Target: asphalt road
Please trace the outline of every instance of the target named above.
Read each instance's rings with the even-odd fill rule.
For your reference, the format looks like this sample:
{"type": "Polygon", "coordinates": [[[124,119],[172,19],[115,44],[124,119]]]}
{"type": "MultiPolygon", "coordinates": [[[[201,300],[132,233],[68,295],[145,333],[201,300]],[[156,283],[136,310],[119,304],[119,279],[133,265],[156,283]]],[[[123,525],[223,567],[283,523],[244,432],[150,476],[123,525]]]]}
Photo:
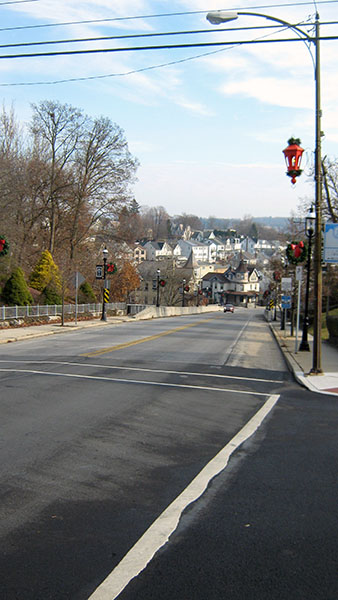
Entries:
{"type": "Polygon", "coordinates": [[[336,427],[337,419],[334,400],[304,391],[293,382],[260,311],[242,309],[230,314],[199,315],[95,328],[0,347],[1,411],[0,515],[1,519],[1,598],[8,600],[112,599],[189,598],[271,599],[280,598],[338,598],[334,533],[337,529],[336,427]],[[197,500],[183,504],[168,543],[163,543],[163,514],[180,498],[190,494],[192,482],[199,479],[206,466],[209,471],[197,500]],[[228,466],[212,470],[215,458],[231,447],[228,466]],[[151,545],[149,564],[136,578],[135,554],[144,561],[151,545]],[[237,446],[237,433],[253,426],[237,446]],[[270,402],[260,425],[253,423],[270,402]]]}

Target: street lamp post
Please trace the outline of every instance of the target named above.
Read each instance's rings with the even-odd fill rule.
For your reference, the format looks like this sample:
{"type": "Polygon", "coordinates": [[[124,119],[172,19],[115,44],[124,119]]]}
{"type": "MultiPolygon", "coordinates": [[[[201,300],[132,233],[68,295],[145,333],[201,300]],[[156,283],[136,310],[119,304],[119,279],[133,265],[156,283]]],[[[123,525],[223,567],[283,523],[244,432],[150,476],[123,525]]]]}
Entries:
{"type": "Polygon", "coordinates": [[[157,292],[156,307],[159,307],[160,305],[160,295],[159,297],[160,291],[160,269],[157,269],[157,292]]]}
{"type": "Polygon", "coordinates": [[[185,289],[186,281],[184,278],[182,281],[182,307],[186,306],[185,305],[185,289]]]}
{"type": "Polygon", "coordinates": [[[314,230],[313,226],[315,221],[315,215],[313,206],[312,205],[305,220],[305,232],[308,239],[307,275],[306,285],[305,308],[304,320],[303,324],[302,339],[299,347],[299,351],[310,351],[308,340],[308,327],[309,323],[308,314],[309,297],[310,277],[311,259],[312,239],[314,234],[314,230]]]}
{"type": "Polygon", "coordinates": [[[101,320],[103,321],[107,321],[106,309],[105,294],[106,285],[107,277],[107,261],[108,251],[106,246],[102,252],[103,256],[103,277],[104,283],[102,293],[102,313],[101,320]]]}
{"type": "Polygon", "coordinates": [[[321,104],[320,63],[320,31],[319,14],[316,12],[315,21],[315,33],[313,37],[299,27],[281,19],[261,13],[241,11],[235,12],[219,11],[209,12],[206,17],[209,22],[216,25],[236,19],[240,16],[249,16],[262,17],[280,24],[294,31],[305,44],[310,52],[314,64],[315,92],[315,173],[314,177],[315,181],[315,216],[316,214],[314,241],[315,241],[314,262],[314,278],[315,300],[314,323],[313,360],[311,374],[315,374],[322,373],[321,362],[321,333],[322,311],[322,264],[321,260],[322,244],[322,220],[321,216],[322,204],[322,184],[321,161],[321,119],[322,115],[321,104]],[[313,58],[310,47],[312,43],[315,48],[315,54],[313,58]]]}

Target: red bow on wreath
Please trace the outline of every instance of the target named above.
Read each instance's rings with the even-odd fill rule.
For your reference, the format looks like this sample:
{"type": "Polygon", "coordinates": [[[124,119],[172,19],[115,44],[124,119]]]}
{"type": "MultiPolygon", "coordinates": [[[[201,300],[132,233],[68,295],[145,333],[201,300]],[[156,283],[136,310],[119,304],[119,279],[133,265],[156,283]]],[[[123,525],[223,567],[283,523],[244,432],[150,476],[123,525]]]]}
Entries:
{"type": "Polygon", "coordinates": [[[295,258],[299,258],[302,254],[304,250],[304,243],[305,242],[301,241],[297,244],[291,244],[290,246],[295,258]]]}
{"type": "Polygon", "coordinates": [[[4,239],[0,239],[0,252],[2,252],[4,248],[6,240],[4,239]]]}

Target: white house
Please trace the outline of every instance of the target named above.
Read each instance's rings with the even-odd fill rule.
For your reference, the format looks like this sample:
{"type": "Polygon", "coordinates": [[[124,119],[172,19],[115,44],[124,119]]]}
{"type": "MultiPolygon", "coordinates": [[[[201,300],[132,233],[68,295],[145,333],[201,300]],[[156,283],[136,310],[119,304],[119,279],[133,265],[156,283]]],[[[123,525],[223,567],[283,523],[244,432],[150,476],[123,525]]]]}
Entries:
{"type": "Polygon", "coordinates": [[[174,256],[184,256],[187,258],[189,258],[192,252],[194,261],[208,262],[209,258],[209,249],[208,245],[200,242],[194,242],[190,240],[179,240],[175,247],[173,251],[174,256]]]}
{"type": "Polygon", "coordinates": [[[144,248],[146,249],[147,260],[159,260],[162,258],[170,258],[173,254],[173,250],[170,245],[166,242],[161,242],[149,241],[144,244],[144,248]]]}

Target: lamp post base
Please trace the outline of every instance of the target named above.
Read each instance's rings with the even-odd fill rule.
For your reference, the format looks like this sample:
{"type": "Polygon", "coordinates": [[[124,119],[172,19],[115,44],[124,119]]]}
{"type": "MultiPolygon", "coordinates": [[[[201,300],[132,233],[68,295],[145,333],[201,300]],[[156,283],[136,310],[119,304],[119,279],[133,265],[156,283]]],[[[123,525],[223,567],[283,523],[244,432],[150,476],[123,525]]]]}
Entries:
{"type": "Polygon", "coordinates": [[[299,347],[299,351],[310,351],[310,347],[308,342],[306,341],[302,341],[299,347]]]}

